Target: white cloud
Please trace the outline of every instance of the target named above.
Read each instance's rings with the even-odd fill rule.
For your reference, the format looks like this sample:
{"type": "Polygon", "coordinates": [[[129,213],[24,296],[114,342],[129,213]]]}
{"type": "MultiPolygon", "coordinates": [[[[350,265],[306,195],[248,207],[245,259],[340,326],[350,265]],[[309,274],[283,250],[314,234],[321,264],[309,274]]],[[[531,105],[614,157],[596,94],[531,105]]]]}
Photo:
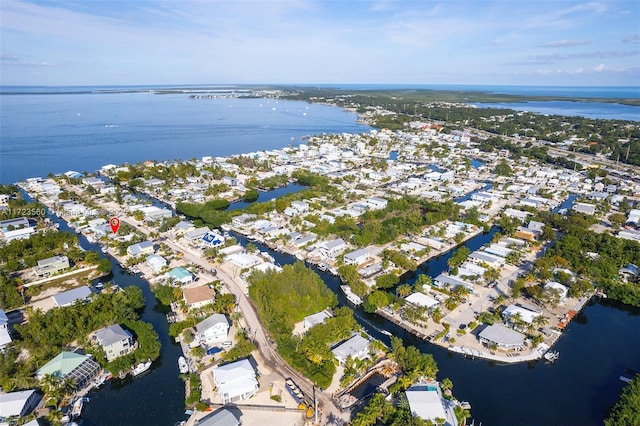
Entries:
{"type": "Polygon", "coordinates": [[[550,42],[549,42],[539,45],[539,47],[569,47],[583,45],[588,45],[592,43],[592,41],[590,40],[558,40],[550,42]]]}

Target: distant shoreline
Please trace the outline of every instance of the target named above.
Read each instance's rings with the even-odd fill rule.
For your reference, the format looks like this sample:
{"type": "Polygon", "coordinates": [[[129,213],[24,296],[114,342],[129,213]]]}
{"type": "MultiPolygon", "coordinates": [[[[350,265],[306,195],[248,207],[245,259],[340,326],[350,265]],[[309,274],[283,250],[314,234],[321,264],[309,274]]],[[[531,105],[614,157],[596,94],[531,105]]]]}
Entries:
{"type": "Polygon", "coordinates": [[[299,91],[318,89],[325,90],[329,93],[343,94],[349,92],[366,93],[370,95],[381,94],[387,95],[392,94],[414,98],[425,96],[433,100],[470,103],[490,103],[536,101],[566,101],[604,103],[616,103],[633,106],[640,106],[640,86],[516,86],[482,85],[384,85],[349,84],[321,85],[267,85],[239,84],[237,85],[165,85],[111,86],[0,86],[0,95],[97,94],[147,93],[158,94],[220,94],[233,93],[239,96],[251,96],[251,90],[276,90],[299,91]]]}

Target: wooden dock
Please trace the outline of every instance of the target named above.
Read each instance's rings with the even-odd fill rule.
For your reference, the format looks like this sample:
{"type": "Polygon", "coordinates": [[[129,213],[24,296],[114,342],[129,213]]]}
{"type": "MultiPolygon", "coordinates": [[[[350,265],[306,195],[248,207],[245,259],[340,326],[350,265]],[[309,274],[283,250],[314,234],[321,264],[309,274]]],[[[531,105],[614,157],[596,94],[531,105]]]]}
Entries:
{"type": "Polygon", "coordinates": [[[421,339],[429,342],[429,335],[423,333],[419,331],[410,323],[397,318],[383,309],[377,309],[376,313],[394,324],[400,327],[421,339]]]}

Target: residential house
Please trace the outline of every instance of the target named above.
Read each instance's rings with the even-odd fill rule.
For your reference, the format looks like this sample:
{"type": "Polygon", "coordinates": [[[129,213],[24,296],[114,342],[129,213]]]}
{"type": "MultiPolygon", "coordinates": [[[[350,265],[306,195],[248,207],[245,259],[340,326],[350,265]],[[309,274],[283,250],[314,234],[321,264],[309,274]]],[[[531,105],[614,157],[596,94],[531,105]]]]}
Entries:
{"type": "Polygon", "coordinates": [[[337,239],[322,243],[319,245],[319,249],[325,256],[330,258],[334,258],[343,252],[346,248],[346,244],[342,238],[337,239]]]}
{"type": "Polygon", "coordinates": [[[213,248],[218,247],[223,245],[225,241],[224,237],[216,233],[210,232],[206,233],[201,239],[201,242],[208,247],[213,248]]]}
{"type": "Polygon", "coordinates": [[[575,203],[572,208],[575,211],[588,215],[593,215],[595,214],[596,206],[592,204],[584,203],[575,203]]]}
{"type": "Polygon", "coordinates": [[[0,309],[0,351],[3,351],[6,346],[12,341],[8,329],[8,318],[4,310],[0,309]]]}
{"type": "Polygon", "coordinates": [[[523,334],[499,324],[493,324],[482,330],[478,335],[479,341],[490,346],[495,345],[499,349],[507,351],[521,350],[524,346],[524,341],[525,337],[523,334]]]}
{"type": "Polygon", "coordinates": [[[37,408],[42,400],[42,395],[38,393],[34,388],[30,390],[26,390],[6,393],[0,391],[0,423],[5,424],[9,424],[8,421],[19,417],[24,417],[28,415],[37,408]]]}
{"type": "Polygon", "coordinates": [[[187,232],[191,231],[195,229],[195,225],[188,221],[180,221],[175,227],[174,225],[173,231],[176,236],[180,236],[185,234],[187,232]]]}
{"type": "Polygon", "coordinates": [[[459,278],[445,274],[446,273],[442,273],[435,277],[433,281],[434,286],[441,288],[449,288],[454,289],[460,286],[464,286],[474,293],[473,284],[459,278]]]}
{"type": "Polygon", "coordinates": [[[229,262],[238,267],[242,269],[247,269],[260,263],[261,262],[249,254],[241,253],[236,253],[230,255],[225,258],[225,262],[229,262]]]}
{"type": "Polygon", "coordinates": [[[425,308],[431,309],[439,305],[438,301],[420,292],[414,292],[405,298],[406,302],[416,306],[423,307],[427,307],[425,308]]]}
{"type": "Polygon", "coordinates": [[[202,239],[204,236],[211,232],[211,230],[207,227],[203,227],[195,229],[194,229],[185,233],[184,236],[185,240],[189,242],[195,242],[202,239]]]}
{"type": "Polygon", "coordinates": [[[363,264],[368,261],[372,257],[367,249],[359,249],[346,254],[345,254],[343,258],[344,263],[348,265],[354,265],[358,266],[363,264]]]}
{"type": "Polygon", "coordinates": [[[314,314],[305,317],[303,321],[304,330],[306,331],[318,324],[321,324],[325,322],[325,320],[331,317],[326,311],[321,311],[314,314]]]}
{"type": "Polygon", "coordinates": [[[163,268],[167,266],[167,261],[163,257],[158,255],[153,254],[148,256],[147,255],[146,261],[147,265],[156,273],[157,273],[161,272],[163,268]]]}
{"type": "Polygon", "coordinates": [[[100,366],[92,359],[90,355],[85,355],[72,352],[64,351],[36,371],[36,378],[41,381],[45,375],[53,375],[63,379],[70,378],[74,383],[77,390],[82,389],[88,385],[100,374],[101,370],[100,366]]]}
{"type": "Polygon", "coordinates": [[[502,312],[502,316],[505,322],[512,323],[514,316],[519,316],[521,320],[527,324],[531,324],[535,319],[537,317],[541,315],[541,313],[518,305],[510,305],[502,312]]]}
{"type": "Polygon", "coordinates": [[[50,258],[39,260],[37,266],[33,267],[33,270],[37,277],[41,278],[45,277],[49,277],[59,273],[70,267],[69,263],[69,259],[63,255],[55,256],[50,258]]]}
{"type": "Polygon", "coordinates": [[[343,365],[348,357],[360,359],[364,359],[369,357],[369,340],[364,338],[359,334],[355,334],[349,339],[335,347],[332,352],[341,365],[343,365]]]}
{"type": "Polygon", "coordinates": [[[27,227],[13,230],[7,230],[2,232],[4,239],[7,243],[14,240],[27,239],[32,235],[36,233],[36,229],[33,227],[27,227]]]}
{"type": "Polygon", "coordinates": [[[96,331],[94,335],[97,341],[101,346],[105,353],[107,361],[110,362],[119,357],[131,353],[136,347],[132,334],[128,331],[124,329],[120,325],[116,324],[96,331]]]}
{"type": "Polygon", "coordinates": [[[92,293],[91,289],[87,286],[80,286],[82,287],[75,288],[52,296],[53,301],[56,307],[64,307],[73,305],[77,301],[84,301],[88,300],[92,293]]]}
{"type": "Polygon", "coordinates": [[[549,291],[553,291],[557,293],[559,298],[559,303],[564,303],[566,298],[568,294],[568,288],[565,286],[557,282],[553,281],[550,281],[545,284],[544,289],[549,291]]]}
{"type": "Polygon", "coordinates": [[[243,229],[246,228],[253,222],[257,219],[257,215],[253,214],[250,214],[244,213],[239,215],[232,218],[232,225],[235,227],[243,229]]]}
{"type": "Polygon", "coordinates": [[[200,343],[208,345],[211,343],[227,339],[229,330],[229,324],[225,315],[221,314],[214,314],[195,325],[196,334],[196,338],[200,343]]]}
{"type": "Polygon", "coordinates": [[[141,255],[151,255],[155,253],[154,243],[150,241],[144,241],[139,243],[131,245],[127,248],[127,254],[133,257],[137,257],[141,255]]]}
{"type": "Polygon", "coordinates": [[[446,426],[457,426],[458,423],[453,410],[446,410],[447,402],[442,396],[439,385],[435,382],[417,383],[408,388],[405,392],[411,414],[434,424],[442,424],[446,426]],[[446,422],[440,423],[435,419],[441,419],[446,422]]]}
{"type": "Polygon", "coordinates": [[[210,303],[214,301],[215,295],[215,290],[207,285],[202,285],[202,286],[186,288],[183,289],[183,298],[186,304],[187,308],[192,309],[201,307],[210,303]]]}
{"type": "Polygon", "coordinates": [[[245,400],[255,395],[259,388],[259,384],[256,378],[256,373],[249,360],[244,359],[238,361],[214,368],[212,372],[214,383],[222,400],[223,404],[225,404],[241,400],[245,400]]]}
{"type": "Polygon", "coordinates": [[[187,269],[180,267],[176,267],[169,271],[167,275],[171,280],[180,284],[181,285],[185,285],[191,283],[193,280],[193,275],[187,269]]]}
{"type": "Polygon", "coordinates": [[[375,210],[383,209],[387,207],[388,202],[386,199],[375,197],[371,197],[367,199],[366,198],[365,202],[367,206],[368,207],[375,210]]]}
{"type": "Polygon", "coordinates": [[[195,421],[195,426],[240,426],[242,423],[240,419],[242,414],[237,407],[228,407],[230,408],[223,407],[195,421]]]}

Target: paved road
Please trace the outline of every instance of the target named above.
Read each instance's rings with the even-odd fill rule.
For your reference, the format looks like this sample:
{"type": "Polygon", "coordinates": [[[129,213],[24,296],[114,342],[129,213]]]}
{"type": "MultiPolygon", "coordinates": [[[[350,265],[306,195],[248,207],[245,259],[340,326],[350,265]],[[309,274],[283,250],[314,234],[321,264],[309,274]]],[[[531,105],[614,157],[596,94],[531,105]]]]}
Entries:
{"type": "MultiPolygon", "coordinates": [[[[217,272],[217,276],[231,294],[235,296],[238,307],[253,339],[258,347],[259,356],[266,367],[271,370],[282,374],[283,378],[290,377],[295,381],[310,401],[313,396],[313,385],[309,380],[287,364],[280,356],[270,343],[265,330],[258,317],[257,311],[246,295],[241,282],[232,276],[233,272],[223,265],[213,264],[202,258],[195,251],[177,244],[172,240],[169,232],[160,234],[163,243],[175,252],[183,252],[183,260],[199,266],[208,271],[215,267],[217,272]]],[[[332,401],[329,394],[316,390],[316,395],[318,402],[318,407],[321,408],[322,416],[318,418],[318,424],[329,425],[345,425],[349,419],[349,413],[342,413],[332,401]]],[[[120,216],[119,219],[147,235],[157,231],[130,217],[120,216]]],[[[110,203],[99,206],[113,212],[114,205],[110,203]]]]}

